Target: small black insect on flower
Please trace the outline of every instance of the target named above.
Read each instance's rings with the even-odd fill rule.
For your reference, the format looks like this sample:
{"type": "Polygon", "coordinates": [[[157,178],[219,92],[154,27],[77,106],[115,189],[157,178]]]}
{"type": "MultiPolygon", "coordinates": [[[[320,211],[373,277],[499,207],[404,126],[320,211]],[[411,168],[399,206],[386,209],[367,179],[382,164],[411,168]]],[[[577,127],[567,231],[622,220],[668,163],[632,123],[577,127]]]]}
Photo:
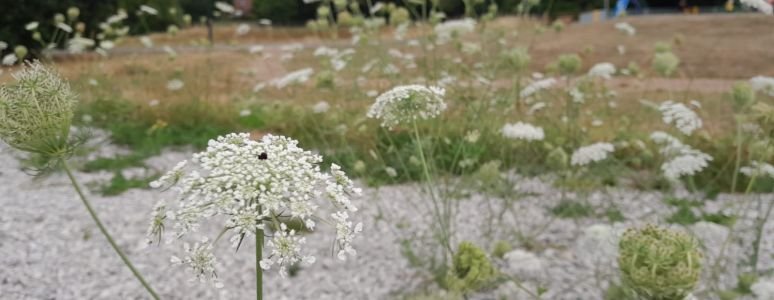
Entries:
{"type": "Polygon", "coordinates": [[[267,160],[268,158],[268,154],[264,152],[263,152],[258,156],[259,160],[267,160]]]}

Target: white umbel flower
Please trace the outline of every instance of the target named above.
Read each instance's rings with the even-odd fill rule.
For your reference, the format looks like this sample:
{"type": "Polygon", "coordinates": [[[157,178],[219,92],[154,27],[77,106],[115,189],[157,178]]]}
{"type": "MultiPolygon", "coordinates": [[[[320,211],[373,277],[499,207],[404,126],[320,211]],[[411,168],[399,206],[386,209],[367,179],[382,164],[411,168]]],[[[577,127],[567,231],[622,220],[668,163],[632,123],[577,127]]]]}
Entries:
{"type": "Polygon", "coordinates": [[[749,80],[752,89],[757,92],[762,92],[774,97],[774,77],[760,76],[755,76],[749,80]]]}
{"type": "Polygon", "coordinates": [[[312,108],[313,112],[318,114],[327,112],[330,108],[330,105],[325,101],[319,101],[319,102],[315,104],[312,108]]]}
{"type": "Polygon", "coordinates": [[[543,79],[535,81],[524,88],[520,93],[521,98],[526,98],[538,92],[549,88],[557,83],[556,79],[552,78],[546,78],[548,79],[543,79]]]}
{"type": "Polygon", "coordinates": [[[614,75],[616,71],[616,67],[611,63],[605,62],[603,63],[599,63],[593,66],[588,72],[588,76],[593,77],[597,77],[605,79],[610,79],[614,75]]]}
{"type": "Polygon", "coordinates": [[[263,234],[263,230],[275,229],[273,233],[274,239],[268,244],[273,252],[260,264],[266,269],[276,264],[282,273],[289,264],[299,261],[310,263],[314,260],[298,253],[304,239],[298,237],[278,220],[282,218],[301,221],[308,230],[315,230],[315,220],[322,220],[336,228],[336,243],[340,258],[355,253],[352,244],[353,239],[362,229],[361,223],[353,224],[348,214],[358,210],[349,199],[361,192],[337,165],[331,165],[330,174],[321,172],[320,165],[322,157],[299,148],[295,140],[282,136],[266,135],[259,141],[250,140],[248,133],[224,135],[210,141],[205,151],[193,155],[191,171],[184,170],[188,165],[180,164],[152,185],[156,187],[173,187],[177,195],[177,209],[166,214],[169,219],[174,221],[174,228],[178,238],[196,230],[201,222],[207,219],[225,220],[224,231],[232,233],[230,240],[237,248],[243,239],[251,235],[263,234]],[[332,217],[317,214],[320,206],[327,202],[335,213],[332,217]],[[268,221],[273,227],[264,226],[268,221]]]}
{"type": "Polygon", "coordinates": [[[434,31],[438,38],[438,42],[442,44],[447,42],[453,38],[463,34],[469,33],[474,31],[476,27],[476,21],[471,18],[466,18],[464,19],[447,21],[439,24],[434,27],[434,31]]]}
{"type": "Polygon", "coordinates": [[[276,88],[281,89],[286,87],[292,84],[303,83],[309,80],[312,75],[313,75],[314,71],[312,68],[306,68],[289,73],[282,77],[270,81],[270,84],[276,88]]]}
{"type": "Polygon", "coordinates": [[[662,118],[665,124],[674,124],[676,128],[684,134],[689,135],[694,131],[702,127],[702,121],[696,113],[684,104],[671,101],[666,101],[659,106],[659,109],[662,113],[662,118]]]}
{"type": "Polygon", "coordinates": [[[614,145],[607,143],[601,142],[586,146],[582,147],[575,150],[572,155],[571,160],[571,165],[583,166],[587,165],[593,162],[601,161],[607,158],[609,154],[614,151],[614,145]]]}
{"type": "Polygon", "coordinates": [[[709,163],[712,159],[712,157],[704,153],[698,152],[696,153],[688,153],[677,156],[662,164],[661,168],[667,178],[676,179],[682,176],[692,176],[699,172],[708,166],[709,163]]]}
{"type": "Polygon", "coordinates": [[[748,6],[753,8],[765,14],[770,15],[774,14],[774,8],[773,8],[771,3],[767,1],[763,0],[740,0],[741,3],[748,6]]]}
{"type": "Polygon", "coordinates": [[[142,12],[151,15],[156,15],[158,14],[158,10],[154,8],[147,5],[141,5],[139,9],[142,12]]]}
{"type": "Polygon", "coordinates": [[[619,22],[614,25],[615,29],[616,29],[630,36],[634,36],[636,33],[636,29],[630,24],[626,22],[619,22]]]}
{"type": "Polygon", "coordinates": [[[180,264],[188,266],[191,273],[193,273],[196,278],[191,280],[198,280],[201,282],[205,282],[209,280],[213,282],[215,286],[219,288],[223,286],[217,278],[216,269],[217,260],[212,252],[213,246],[206,237],[199,242],[195,243],[193,246],[188,243],[184,243],[184,249],[185,255],[182,257],[172,256],[170,260],[171,264],[180,264]]]}
{"type": "Polygon", "coordinates": [[[268,241],[267,246],[272,250],[267,257],[261,260],[259,264],[262,269],[268,270],[274,265],[279,265],[279,273],[283,278],[287,276],[287,267],[301,262],[305,264],[313,264],[316,260],[314,256],[309,256],[301,254],[301,246],[305,244],[305,238],[297,236],[295,230],[287,231],[287,227],[284,223],[280,225],[282,229],[276,233],[273,238],[268,241]]]}
{"type": "Polygon", "coordinates": [[[237,27],[235,32],[237,36],[242,36],[247,34],[250,30],[251,29],[249,25],[245,23],[242,23],[237,27]]]}
{"type": "Polygon", "coordinates": [[[661,146],[660,152],[666,159],[661,168],[667,178],[676,179],[682,176],[686,175],[690,176],[694,175],[708,166],[709,162],[713,159],[711,156],[682,143],[680,140],[664,132],[658,131],[652,133],[650,138],[657,144],[661,146]]]}
{"type": "Polygon", "coordinates": [[[774,166],[766,162],[752,161],[750,166],[742,167],[739,171],[749,177],[762,177],[766,176],[774,178],[774,166]]]}
{"type": "Polygon", "coordinates": [[[402,123],[408,123],[413,122],[418,119],[430,119],[436,117],[447,108],[443,98],[445,94],[445,90],[441,87],[417,85],[405,85],[398,86],[378,96],[375,102],[370,108],[367,114],[369,118],[381,119],[381,127],[391,128],[402,123]]]}
{"type": "Polygon", "coordinates": [[[182,80],[178,79],[173,79],[169,81],[168,80],[167,86],[166,86],[168,90],[173,91],[177,91],[183,88],[185,84],[184,83],[182,80]]]}
{"type": "Polygon", "coordinates": [[[508,139],[512,139],[532,141],[543,140],[545,136],[542,128],[525,123],[521,122],[518,122],[514,124],[507,123],[501,130],[502,135],[508,139]]]}

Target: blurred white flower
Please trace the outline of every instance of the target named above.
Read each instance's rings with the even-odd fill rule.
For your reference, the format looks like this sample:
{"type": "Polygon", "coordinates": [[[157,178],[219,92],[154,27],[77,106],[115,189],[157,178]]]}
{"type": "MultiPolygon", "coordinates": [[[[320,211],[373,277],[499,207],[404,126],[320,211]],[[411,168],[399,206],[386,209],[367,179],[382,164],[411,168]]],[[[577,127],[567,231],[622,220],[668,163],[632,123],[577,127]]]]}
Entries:
{"type": "Polygon", "coordinates": [[[236,12],[235,8],[231,5],[225,2],[221,1],[218,1],[214,3],[215,7],[215,8],[221,12],[228,14],[235,14],[236,12]]]}
{"type": "Polygon", "coordinates": [[[25,25],[25,29],[29,31],[35,31],[39,26],[39,22],[30,22],[25,25]]]}
{"type": "Polygon", "coordinates": [[[630,36],[634,36],[636,33],[636,29],[630,24],[626,22],[619,22],[614,25],[615,29],[616,29],[630,36]]]}
{"type": "Polygon", "coordinates": [[[324,113],[328,111],[330,107],[330,105],[325,101],[320,101],[314,105],[313,108],[312,107],[314,113],[324,113]]]}
{"type": "Polygon", "coordinates": [[[502,135],[507,138],[512,139],[518,139],[530,141],[544,140],[544,132],[542,128],[534,126],[533,125],[521,122],[518,122],[514,124],[507,123],[501,130],[502,135]]]}
{"type": "Polygon", "coordinates": [[[610,79],[614,75],[616,71],[616,67],[611,63],[605,62],[603,63],[599,63],[593,66],[588,72],[588,76],[593,77],[597,77],[605,79],[610,79]]]}
{"type": "Polygon", "coordinates": [[[284,76],[270,81],[270,84],[276,88],[281,89],[293,84],[303,83],[309,80],[314,71],[312,68],[307,68],[299,70],[287,74],[284,76]]]}
{"type": "Polygon", "coordinates": [[[169,81],[168,82],[166,88],[171,91],[177,91],[183,88],[184,87],[184,83],[182,80],[178,79],[173,79],[169,81]]]}
{"type": "Polygon", "coordinates": [[[239,114],[240,117],[245,117],[250,116],[252,112],[251,111],[250,109],[244,109],[240,111],[239,114]]]}
{"type": "Polygon", "coordinates": [[[154,8],[147,5],[141,5],[139,9],[142,13],[145,13],[151,15],[157,15],[159,11],[154,8]]]}
{"type": "Polygon", "coordinates": [[[140,41],[143,45],[144,47],[149,48],[153,47],[153,42],[151,38],[147,36],[142,36],[141,38],[140,36],[140,41]]]}
{"type": "Polygon", "coordinates": [[[158,99],[153,99],[149,101],[148,105],[152,107],[157,106],[161,103],[160,102],[158,99]]]}
{"type": "Polygon", "coordinates": [[[548,79],[543,79],[535,81],[524,88],[520,93],[521,98],[526,98],[542,90],[547,89],[557,83],[556,79],[552,78],[546,78],[548,79]]]}
{"type": "Polygon", "coordinates": [[[438,42],[442,44],[447,42],[453,38],[464,34],[469,33],[474,31],[476,27],[476,21],[471,18],[465,18],[465,19],[445,21],[445,22],[438,24],[434,27],[434,31],[438,38],[438,42]]]}
{"type": "Polygon", "coordinates": [[[702,121],[695,112],[683,104],[671,101],[666,101],[659,106],[659,109],[662,113],[662,117],[665,124],[674,124],[683,134],[689,135],[694,131],[702,127],[702,121]]]}
{"type": "Polygon", "coordinates": [[[12,53],[5,55],[2,59],[2,65],[10,66],[11,65],[15,64],[18,60],[18,59],[14,53],[12,53]]]}
{"type": "Polygon", "coordinates": [[[236,29],[236,35],[238,36],[242,36],[247,34],[250,30],[251,29],[249,25],[245,23],[241,23],[236,29]]]}
{"type": "Polygon", "coordinates": [[[774,166],[766,162],[752,161],[750,166],[742,167],[739,171],[749,177],[762,177],[766,176],[774,178],[774,166]]]}
{"type": "Polygon", "coordinates": [[[774,77],[760,76],[756,76],[748,80],[753,90],[757,92],[761,92],[766,93],[771,96],[774,96],[774,77]]]}
{"type": "Polygon", "coordinates": [[[59,29],[63,31],[68,33],[72,33],[73,30],[71,26],[65,23],[57,23],[56,26],[59,29]]]}
{"type": "Polygon", "coordinates": [[[573,153],[571,157],[571,164],[573,165],[584,166],[589,164],[589,163],[601,161],[607,158],[609,154],[614,151],[614,145],[607,143],[600,142],[591,145],[578,148],[573,153]]]}

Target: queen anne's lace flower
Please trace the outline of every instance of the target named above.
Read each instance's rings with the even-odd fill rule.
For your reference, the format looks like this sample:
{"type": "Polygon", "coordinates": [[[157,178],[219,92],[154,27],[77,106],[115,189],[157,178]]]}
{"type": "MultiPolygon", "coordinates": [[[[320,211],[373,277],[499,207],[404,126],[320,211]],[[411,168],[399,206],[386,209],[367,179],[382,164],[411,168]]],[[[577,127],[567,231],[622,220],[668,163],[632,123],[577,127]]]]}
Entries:
{"type": "Polygon", "coordinates": [[[314,72],[313,68],[307,68],[299,70],[287,74],[283,77],[271,80],[270,84],[276,88],[281,89],[293,84],[299,83],[303,83],[309,80],[314,72]]]}
{"type": "Polygon", "coordinates": [[[610,79],[614,75],[616,71],[616,67],[611,63],[604,62],[606,63],[599,63],[593,66],[588,72],[588,76],[593,77],[597,77],[605,79],[610,79]]]}
{"type": "Polygon", "coordinates": [[[608,143],[604,143],[600,142],[587,146],[582,147],[575,150],[572,155],[571,160],[571,165],[578,165],[583,166],[587,165],[592,162],[597,162],[606,159],[609,153],[612,153],[614,150],[614,145],[608,143]]]}
{"type": "Polygon", "coordinates": [[[181,258],[173,255],[169,261],[173,264],[180,264],[187,265],[195,276],[195,280],[197,279],[201,282],[206,282],[208,279],[213,281],[216,287],[221,288],[222,284],[217,278],[215,267],[217,262],[216,258],[212,252],[212,245],[206,237],[201,242],[197,242],[192,246],[188,243],[184,244],[185,255],[181,258]]]}
{"type": "Polygon", "coordinates": [[[771,96],[774,96],[774,77],[759,76],[755,76],[749,80],[750,85],[753,91],[759,92],[758,91],[766,93],[771,96]]]}
{"type": "Polygon", "coordinates": [[[378,96],[366,115],[371,118],[380,119],[382,127],[391,128],[402,123],[409,123],[419,119],[429,119],[437,117],[443,111],[447,108],[443,98],[445,94],[445,90],[439,87],[418,85],[406,85],[402,86],[398,86],[378,96]]]}
{"type": "Polygon", "coordinates": [[[683,134],[689,135],[694,131],[702,127],[702,121],[696,113],[685,105],[681,103],[677,103],[672,101],[666,101],[660,105],[659,109],[662,113],[662,117],[665,124],[674,124],[683,134]]]}
{"type": "Polygon", "coordinates": [[[774,179],[774,166],[768,163],[756,161],[752,161],[750,166],[742,167],[739,171],[749,177],[759,177],[768,176],[774,179]]]}
{"type": "Polygon", "coordinates": [[[682,176],[687,175],[692,176],[707,167],[712,158],[711,156],[684,144],[676,138],[666,133],[659,131],[651,133],[651,139],[656,143],[661,145],[660,153],[665,156],[667,160],[662,164],[661,168],[667,178],[676,179],[682,176]]]}
{"type": "Polygon", "coordinates": [[[434,31],[438,38],[438,42],[442,44],[447,42],[456,36],[472,32],[475,30],[476,25],[476,21],[471,18],[467,18],[459,20],[452,20],[444,22],[439,24],[434,27],[434,31]]]}
{"type": "MultiPolygon", "coordinates": [[[[349,198],[361,192],[337,165],[333,164],[329,175],[320,171],[321,157],[297,147],[297,141],[283,136],[266,135],[259,141],[250,140],[248,133],[226,135],[210,141],[205,152],[194,154],[192,162],[196,170],[185,171],[186,166],[183,162],[152,185],[156,187],[174,186],[179,195],[177,209],[166,213],[166,218],[174,221],[177,238],[197,229],[202,220],[220,216],[225,218],[224,231],[232,233],[230,240],[233,246],[238,247],[243,239],[250,235],[263,234],[263,230],[272,230],[273,239],[268,244],[273,251],[261,264],[265,269],[276,264],[283,273],[288,264],[300,261],[310,263],[314,261],[311,257],[299,255],[300,247],[304,241],[302,237],[297,237],[296,232],[288,229],[280,220],[299,220],[310,230],[315,230],[315,220],[322,219],[336,227],[339,258],[345,258],[347,254],[356,254],[351,244],[355,235],[363,229],[361,224],[350,221],[348,213],[358,211],[349,198]],[[318,203],[324,196],[335,212],[329,219],[316,214],[322,203],[318,203]],[[264,226],[268,222],[274,226],[264,226]]],[[[156,228],[163,226],[163,222],[154,222],[156,228]]],[[[214,270],[198,274],[214,274],[214,270]]]]}
{"type": "Polygon", "coordinates": [[[260,267],[268,271],[274,265],[278,265],[280,275],[284,278],[287,274],[287,267],[300,262],[307,264],[313,264],[316,260],[314,256],[306,256],[301,254],[301,247],[305,242],[305,238],[297,236],[295,230],[287,230],[286,224],[281,224],[281,230],[276,233],[272,239],[267,242],[267,246],[271,249],[271,253],[265,258],[260,261],[260,267]]]}
{"type": "Polygon", "coordinates": [[[531,141],[540,140],[544,140],[544,132],[542,128],[531,125],[526,123],[519,122],[514,124],[505,124],[501,131],[504,137],[511,139],[521,139],[531,141]]]}
{"type": "Polygon", "coordinates": [[[616,29],[630,36],[634,36],[636,33],[636,29],[630,24],[626,22],[619,22],[614,25],[615,29],[616,29]]]}
{"type": "Polygon", "coordinates": [[[552,78],[548,78],[546,79],[538,80],[530,84],[523,89],[520,93],[521,98],[526,98],[542,90],[547,89],[557,83],[556,79],[552,78]]]}

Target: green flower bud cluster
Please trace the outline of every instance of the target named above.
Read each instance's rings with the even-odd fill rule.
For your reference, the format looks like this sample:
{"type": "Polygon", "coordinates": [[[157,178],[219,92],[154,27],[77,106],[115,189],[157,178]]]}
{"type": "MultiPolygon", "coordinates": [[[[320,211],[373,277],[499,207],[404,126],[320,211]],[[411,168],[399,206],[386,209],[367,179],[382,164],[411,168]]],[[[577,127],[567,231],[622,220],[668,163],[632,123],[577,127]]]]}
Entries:
{"type": "Polygon", "coordinates": [[[702,256],[697,241],[692,237],[684,233],[651,225],[647,225],[640,228],[630,228],[623,235],[619,243],[619,253],[618,262],[622,277],[622,283],[635,292],[643,299],[652,300],[683,300],[695,287],[700,277],[702,256]]]}

